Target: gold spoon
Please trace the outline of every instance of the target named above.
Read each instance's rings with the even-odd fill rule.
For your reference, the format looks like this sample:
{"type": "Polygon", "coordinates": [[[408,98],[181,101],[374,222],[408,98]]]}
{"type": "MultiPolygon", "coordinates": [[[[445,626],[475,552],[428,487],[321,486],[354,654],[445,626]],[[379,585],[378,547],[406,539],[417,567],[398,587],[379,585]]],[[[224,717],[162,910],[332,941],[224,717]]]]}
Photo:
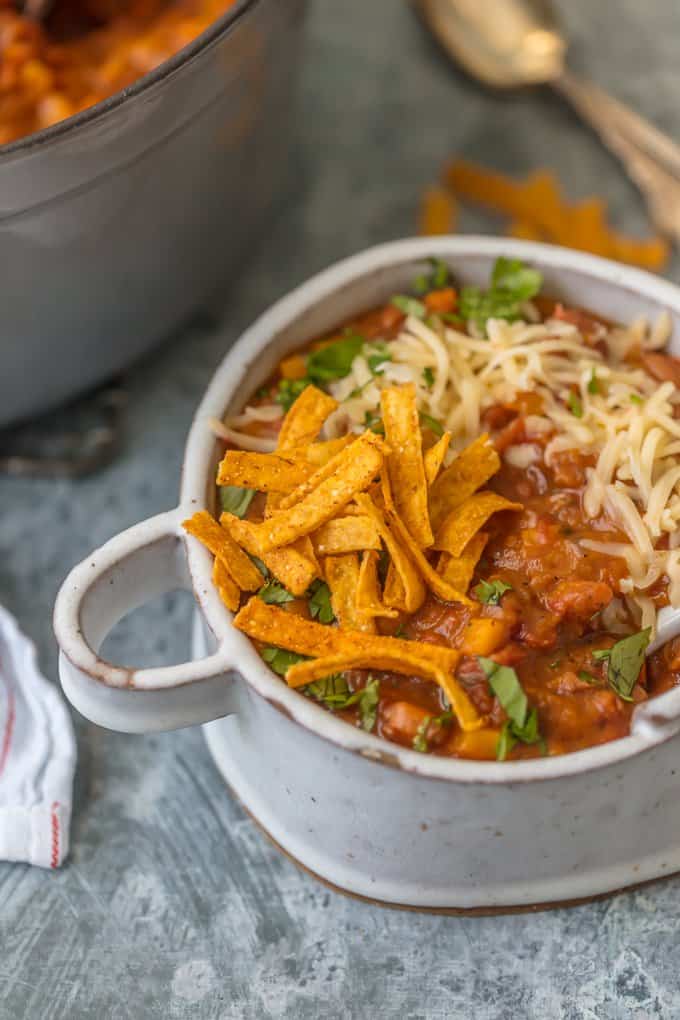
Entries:
{"type": "Polygon", "coordinates": [[[428,26],[444,47],[470,74],[487,85],[504,88],[547,83],[567,99],[610,151],[615,154],[644,197],[652,220],[659,231],[680,242],[680,146],[651,123],[594,85],[567,70],[565,64],[567,44],[548,0],[413,0],[428,26]]]}

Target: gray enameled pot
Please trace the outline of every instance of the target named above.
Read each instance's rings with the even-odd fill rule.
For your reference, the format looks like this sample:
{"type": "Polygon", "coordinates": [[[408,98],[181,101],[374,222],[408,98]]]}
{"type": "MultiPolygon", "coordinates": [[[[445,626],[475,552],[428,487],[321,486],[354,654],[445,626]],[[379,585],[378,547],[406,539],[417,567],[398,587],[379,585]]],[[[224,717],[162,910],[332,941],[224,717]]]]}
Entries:
{"type": "Polygon", "coordinates": [[[0,340],[0,425],[35,414],[112,375],[148,349],[215,295],[262,233],[270,206],[281,179],[288,144],[292,94],[306,0],[237,0],[224,16],[187,48],[121,93],[47,130],[0,148],[0,307],[3,313],[0,340]]]}
{"type": "MultiPolygon", "coordinates": [[[[543,271],[546,292],[622,322],[668,310],[673,318],[674,350],[680,336],[680,289],[658,277],[574,251],[505,239],[462,237],[409,240],[383,245],[331,267],[278,302],[241,337],[218,370],[198,410],[187,444],[179,506],[117,536],[75,568],[63,585],[55,610],[55,629],[61,649],[60,674],[66,695],[87,718],[110,728],[135,733],[207,722],[206,739],[221,771],[248,811],[284,850],[311,871],[340,889],[393,905],[450,910],[492,911],[578,901],[680,870],[680,687],[636,708],[630,736],[571,754],[516,762],[465,761],[420,754],[350,726],[295,691],[269,670],[245,635],[236,630],[211,581],[212,557],[196,540],[182,535],[181,521],[200,507],[215,507],[215,471],[220,451],[205,419],[237,411],[288,352],[360,311],[405,290],[431,254],[446,260],[461,283],[484,283],[497,256],[519,257],[543,271]],[[127,611],[160,593],[178,587],[192,588],[203,616],[195,637],[193,663],[141,670],[116,667],[96,654],[106,634],[127,611]]],[[[678,613],[663,625],[666,639],[679,632],[678,613]]]]}

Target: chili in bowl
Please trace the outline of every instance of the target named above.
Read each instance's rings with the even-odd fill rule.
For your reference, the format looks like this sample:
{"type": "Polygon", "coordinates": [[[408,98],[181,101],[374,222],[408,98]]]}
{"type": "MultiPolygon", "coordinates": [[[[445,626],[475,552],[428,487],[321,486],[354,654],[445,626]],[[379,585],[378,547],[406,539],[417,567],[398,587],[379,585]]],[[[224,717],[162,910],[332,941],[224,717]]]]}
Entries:
{"type": "Polygon", "coordinates": [[[334,266],[277,303],[232,348],[199,409],[187,446],[180,507],[122,533],[72,571],[54,609],[63,690],[88,719],[136,733],[204,722],[210,750],[233,790],[270,836],[304,866],[341,889],[389,903],[449,909],[491,910],[577,900],[680,870],[680,819],[675,812],[680,704],[672,646],[650,655],[658,606],[674,604],[673,494],[641,500],[645,464],[653,487],[672,469],[675,390],[656,376],[671,369],[680,305],[677,288],[647,274],[562,249],[484,237],[397,241],[334,266]],[[196,629],[193,663],[141,671],[114,666],[96,654],[104,635],[123,612],[148,597],[179,585],[193,588],[207,624],[196,629]],[[623,431],[627,453],[599,442],[600,421],[614,439],[623,431]],[[643,413],[656,416],[653,442],[637,423],[643,413]],[[630,501],[652,544],[651,557],[628,509],[630,501]]]}
{"type": "Polygon", "coordinates": [[[287,683],[352,724],[424,753],[501,760],[570,752],[626,735],[634,707],[680,682],[680,643],[674,642],[644,661],[660,606],[680,604],[680,388],[680,361],[666,352],[671,318],[662,312],[655,323],[614,324],[543,294],[541,274],[516,259],[498,258],[487,287],[458,287],[445,261],[434,258],[410,289],[281,361],[276,372],[237,416],[213,426],[226,445],[218,472],[221,523],[202,510],[184,524],[215,556],[214,580],[238,627],[258,642],[262,657],[287,683]]]}

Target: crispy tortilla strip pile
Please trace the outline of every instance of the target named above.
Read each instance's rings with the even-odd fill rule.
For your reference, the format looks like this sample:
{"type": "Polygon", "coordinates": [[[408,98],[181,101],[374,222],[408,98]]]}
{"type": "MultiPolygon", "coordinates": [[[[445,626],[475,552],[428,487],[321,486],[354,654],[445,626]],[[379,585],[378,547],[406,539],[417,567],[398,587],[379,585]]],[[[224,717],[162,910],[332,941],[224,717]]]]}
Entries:
{"type": "Polygon", "coordinates": [[[425,452],[413,384],[383,388],[380,396],[385,439],[371,431],[326,442],[318,440],[326,418],[337,406],[334,400],[310,384],[285,416],[275,454],[227,451],[218,469],[218,484],[257,490],[267,496],[263,519],[250,521],[225,512],[218,523],[204,510],[185,522],[185,528],[215,555],[214,581],[227,608],[238,611],[243,594],[260,590],[264,576],[252,560],[259,560],[293,597],[303,598],[316,578],[326,582],[336,626],[308,620],[293,603],[283,608],[252,597],[235,617],[234,624],[253,639],[312,658],[290,667],[285,678],[294,688],[348,669],[377,669],[418,676],[433,681],[443,689],[463,729],[474,729],[482,722],[454,675],[460,652],[427,643],[381,636],[377,621],[417,613],[430,591],[442,600],[459,603],[476,613],[479,606],[465,594],[488,537],[481,530],[493,513],[522,508],[490,491],[478,491],[500,467],[499,457],[484,435],[444,467],[451,436],[447,432],[425,452]]]}

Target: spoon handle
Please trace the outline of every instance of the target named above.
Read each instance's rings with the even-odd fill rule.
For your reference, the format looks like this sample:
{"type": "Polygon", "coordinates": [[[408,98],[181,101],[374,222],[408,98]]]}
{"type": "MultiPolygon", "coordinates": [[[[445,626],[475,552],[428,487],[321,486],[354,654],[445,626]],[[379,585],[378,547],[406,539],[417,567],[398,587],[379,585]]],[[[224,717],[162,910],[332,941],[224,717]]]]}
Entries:
{"type": "Polygon", "coordinates": [[[589,82],[566,71],[551,83],[561,95],[565,97],[594,130],[602,142],[617,156],[645,199],[650,216],[659,231],[680,243],[680,147],[668,136],[642,117],[589,82]]]}

